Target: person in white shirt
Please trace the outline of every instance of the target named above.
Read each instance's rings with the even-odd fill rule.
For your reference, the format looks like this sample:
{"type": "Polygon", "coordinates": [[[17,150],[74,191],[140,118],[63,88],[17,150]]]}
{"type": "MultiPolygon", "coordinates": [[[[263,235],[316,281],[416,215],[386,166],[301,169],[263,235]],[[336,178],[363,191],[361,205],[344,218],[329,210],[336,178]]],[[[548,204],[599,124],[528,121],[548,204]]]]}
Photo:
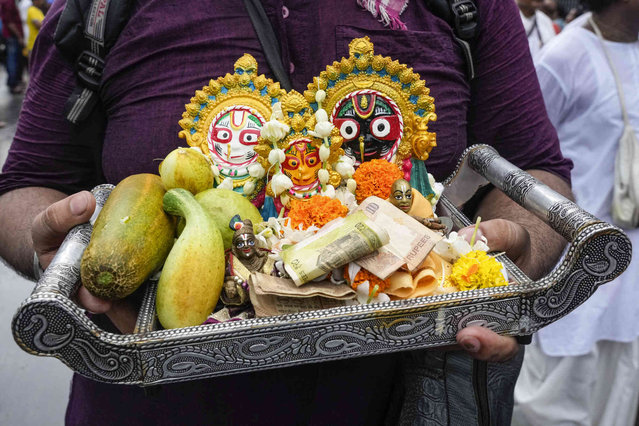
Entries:
{"type": "MultiPolygon", "coordinates": [[[[577,203],[597,217],[612,223],[611,208],[614,178],[615,159],[624,126],[622,110],[614,75],[606,56],[606,50],[619,77],[629,122],[639,138],[639,0],[587,0],[592,11],[592,19],[580,26],[565,30],[549,43],[536,58],[536,69],[549,116],[558,133],[563,154],[573,160],[572,183],[577,203]],[[595,27],[600,29],[602,40],[596,34],[595,27]]],[[[527,350],[515,391],[514,425],[634,425],[639,397],[639,256],[634,256],[629,266],[619,278],[601,287],[585,302],[565,317],[540,330],[527,350]]],[[[639,229],[623,229],[635,247],[639,247],[639,229]]]]}
{"type": "Polygon", "coordinates": [[[523,25],[527,35],[531,54],[534,58],[544,45],[548,43],[556,34],[552,20],[544,13],[540,9],[543,3],[542,0],[516,0],[520,13],[523,25]]]}

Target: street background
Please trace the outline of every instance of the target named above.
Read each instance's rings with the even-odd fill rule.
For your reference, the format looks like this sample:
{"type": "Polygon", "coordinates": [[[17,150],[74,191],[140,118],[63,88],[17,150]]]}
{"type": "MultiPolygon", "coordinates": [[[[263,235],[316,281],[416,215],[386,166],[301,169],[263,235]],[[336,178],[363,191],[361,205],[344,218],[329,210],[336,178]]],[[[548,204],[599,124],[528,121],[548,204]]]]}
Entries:
{"type": "MultiPolygon", "coordinates": [[[[57,359],[31,355],[23,351],[14,341],[11,330],[11,323],[13,316],[22,302],[28,298],[35,284],[18,275],[0,260],[0,425],[12,426],[51,425],[63,425],[72,371],[57,359]]],[[[8,124],[0,130],[0,164],[4,164],[8,150],[14,135],[23,95],[10,95],[7,89],[5,70],[0,69],[0,120],[8,124]]]]}

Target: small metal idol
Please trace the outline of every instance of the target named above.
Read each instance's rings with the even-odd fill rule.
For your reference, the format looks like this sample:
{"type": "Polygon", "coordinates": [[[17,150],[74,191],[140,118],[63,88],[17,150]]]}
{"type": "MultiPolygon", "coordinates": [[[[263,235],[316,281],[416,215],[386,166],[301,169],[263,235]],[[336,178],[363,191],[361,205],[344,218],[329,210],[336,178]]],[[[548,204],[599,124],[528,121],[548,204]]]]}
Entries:
{"type": "Polygon", "coordinates": [[[255,236],[251,219],[246,219],[235,223],[235,232],[232,239],[231,250],[229,275],[226,276],[221,295],[222,302],[227,306],[240,306],[246,304],[249,300],[248,279],[251,272],[261,271],[267,260],[267,255],[259,250],[255,236]]]}
{"type": "Polygon", "coordinates": [[[247,219],[237,223],[242,225],[236,230],[232,239],[232,246],[231,250],[233,255],[251,272],[261,271],[267,260],[267,255],[259,250],[255,236],[251,219],[247,219]]]}
{"type": "MultiPolygon", "coordinates": [[[[391,188],[391,194],[389,200],[393,205],[408,214],[412,207],[413,203],[413,189],[409,182],[404,179],[398,179],[393,184],[391,188]]],[[[410,214],[410,216],[417,220],[425,226],[432,230],[446,233],[447,226],[442,221],[440,218],[430,217],[426,218],[410,214]]]]}

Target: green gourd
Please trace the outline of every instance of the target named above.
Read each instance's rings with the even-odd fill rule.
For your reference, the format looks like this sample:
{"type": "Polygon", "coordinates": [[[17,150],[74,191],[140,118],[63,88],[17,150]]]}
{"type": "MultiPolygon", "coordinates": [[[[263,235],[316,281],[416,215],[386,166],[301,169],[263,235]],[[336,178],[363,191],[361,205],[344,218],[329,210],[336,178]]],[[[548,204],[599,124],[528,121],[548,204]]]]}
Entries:
{"type": "Polygon", "coordinates": [[[156,297],[156,307],[158,318],[163,327],[167,329],[187,327],[202,324],[215,308],[223,286],[225,271],[225,257],[222,237],[214,220],[189,191],[181,188],[168,190],[163,199],[163,207],[166,212],[185,219],[185,227],[174,244],[164,264],[158,285],[156,297]]]}

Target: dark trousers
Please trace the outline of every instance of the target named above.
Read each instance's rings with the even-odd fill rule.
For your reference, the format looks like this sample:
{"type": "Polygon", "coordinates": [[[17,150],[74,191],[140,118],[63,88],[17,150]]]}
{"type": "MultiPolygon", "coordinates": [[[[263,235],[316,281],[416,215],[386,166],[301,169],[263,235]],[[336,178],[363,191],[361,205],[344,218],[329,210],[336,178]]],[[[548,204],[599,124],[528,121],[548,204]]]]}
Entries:
{"type": "Polygon", "coordinates": [[[19,85],[22,81],[23,63],[21,47],[18,42],[17,38],[13,37],[7,38],[7,46],[6,67],[8,76],[7,81],[7,86],[12,89],[19,85]]]}

